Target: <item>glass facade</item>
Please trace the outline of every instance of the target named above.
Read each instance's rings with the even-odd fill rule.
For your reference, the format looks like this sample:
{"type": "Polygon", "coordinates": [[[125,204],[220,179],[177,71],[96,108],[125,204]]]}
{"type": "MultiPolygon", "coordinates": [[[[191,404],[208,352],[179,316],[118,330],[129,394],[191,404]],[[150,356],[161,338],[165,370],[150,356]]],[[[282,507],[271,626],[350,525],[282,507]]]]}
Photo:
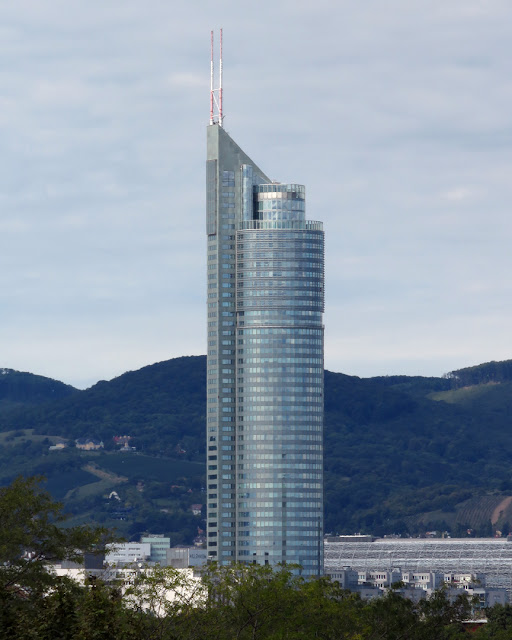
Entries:
{"type": "Polygon", "coordinates": [[[321,223],[305,220],[305,191],[302,185],[272,183],[217,123],[208,127],[207,171],[208,297],[207,431],[208,555],[222,564],[236,562],[268,564],[283,562],[300,564],[304,575],[321,575],[323,568],[323,375],[324,240],[321,223]]]}

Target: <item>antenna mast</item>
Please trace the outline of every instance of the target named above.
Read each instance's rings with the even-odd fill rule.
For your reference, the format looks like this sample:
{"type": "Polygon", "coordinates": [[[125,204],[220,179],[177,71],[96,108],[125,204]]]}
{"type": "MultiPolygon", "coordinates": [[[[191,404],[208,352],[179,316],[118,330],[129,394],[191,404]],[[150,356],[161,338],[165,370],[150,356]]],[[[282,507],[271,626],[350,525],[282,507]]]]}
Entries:
{"type": "Polygon", "coordinates": [[[220,28],[220,50],[219,73],[219,84],[218,88],[214,88],[214,33],[212,29],[211,34],[211,59],[210,72],[211,77],[210,88],[210,125],[217,124],[223,126],[222,93],[223,63],[222,56],[222,36],[223,32],[220,28]]]}

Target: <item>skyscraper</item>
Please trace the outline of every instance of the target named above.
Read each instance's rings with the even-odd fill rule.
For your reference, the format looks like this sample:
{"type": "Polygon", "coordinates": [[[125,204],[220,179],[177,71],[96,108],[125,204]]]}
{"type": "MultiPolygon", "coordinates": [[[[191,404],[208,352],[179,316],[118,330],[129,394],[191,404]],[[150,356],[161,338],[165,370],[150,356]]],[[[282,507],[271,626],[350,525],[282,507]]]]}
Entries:
{"type": "Polygon", "coordinates": [[[324,244],[322,223],[305,219],[305,190],[302,185],[273,183],[226,133],[220,117],[207,128],[207,280],[208,284],[207,433],[207,543],[209,556],[221,564],[240,563],[276,564],[282,562],[302,564],[304,575],[319,575],[323,568],[323,360],[324,244]]]}

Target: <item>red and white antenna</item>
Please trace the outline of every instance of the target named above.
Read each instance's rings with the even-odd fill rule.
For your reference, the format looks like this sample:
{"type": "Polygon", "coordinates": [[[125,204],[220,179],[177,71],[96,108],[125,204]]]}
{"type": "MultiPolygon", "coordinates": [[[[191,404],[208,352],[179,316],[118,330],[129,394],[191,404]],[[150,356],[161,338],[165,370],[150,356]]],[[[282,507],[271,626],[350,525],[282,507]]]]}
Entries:
{"type": "Polygon", "coordinates": [[[222,80],[223,72],[222,49],[222,29],[220,29],[220,52],[219,75],[219,84],[218,88],[214,88],[214,32],[211,30],[211,72],[210,95],[210,125],[217,124],[223,127],[222,92],[222,80]]]}

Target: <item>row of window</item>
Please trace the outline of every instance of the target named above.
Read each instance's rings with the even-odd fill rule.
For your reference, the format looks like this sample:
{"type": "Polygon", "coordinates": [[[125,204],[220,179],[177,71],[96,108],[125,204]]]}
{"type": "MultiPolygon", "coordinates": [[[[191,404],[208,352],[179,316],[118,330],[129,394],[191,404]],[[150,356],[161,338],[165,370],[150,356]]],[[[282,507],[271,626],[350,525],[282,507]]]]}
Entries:
{"type": "MultiPolygon", "coordinates": [[[[264,430],[271,427],[273,432],[277,433],[280,428],[290,432],[298,432],[315,430],[321,426],[323,422],[323,413],[320,409],[318,412],[313,413],[303,416],[290,413],[288,414],[277,416],[271,411],[266,415],[260,416],[251,415],[244,420],[244,416],[239,415],[238,420],[233,416],[222,416],[220,421],[222,424],[221,430],[224,432],[233,432],[235,429],[235,423],[238,422],[238,431],[243,431],[245,426],[240,423],[259,422],[263,423],[262,425],[248,424],[246,425],[252,436],[260,431],[265,432],[264,430]],[[299,425],[298,422],[309,422],[311,425],[299,425]]],[[[219,422],[216,409],[214,406],[212,413],[216,415],[207,418],[208,425],[215,424],[219,422]]],[[[217,431],[218,427],[212,426],[208,426],[208,432],[213,433],[217,431]]],[[[290,438],[298,437],[299,433],[293,433],[290,438]]],[[[279,434],[280,439],[287,436],[279,434]]]]}
{"type": "Polygon", "coordinates": [[[255,235],[249,240],[245,237],[245,242],[237,241],[237,249],[271,248],[274,249],[324,249],[324,243],[322,238],[316,237],[311,240],[306,240],[300,235],[287,239],[282,237],[285,234],[273,235],[270,239],[264,240],[261,238],[263,233],[255,235]]]}
{"type": "MultiPolygon", "coordinates": [[[[318,491],[323,488],[318,486],[318,489],[314,488],[307,491],[286,491],[286,500],[293,498],[310,500],[318,496],[318,500],[322,500],[322,491],[318,491]]],[[[249,492],[239,493],[239,498],[243,500],[255,500],[258,505],[265,506],[274,506],[275,502],[261,502],[262,495],[256,494],[252,494],[249,492]]],[[[277,498],[282,501],[283,499],[283,495],[282,490],[279,492],[271,492],[265,493],[264,499],[277,498]]],[[[222,498],[231,499],[235,498],[235,493],[222,493],[222,498]]],[[[209,489],[217,490],[217,484],[209,485],[209,489]]],[[[216,527],[216,523],[209,522],[209,526],[216,527]]],[[[283,485],[278,485],[281,489],[283,485]]],[[[240,503],[242,506],[244,503],[240,503]]]]}
{"type": "MultiPolygon", "coordinates": [[[[246,346],[238,348],[238,354],[245,354],[268,355],[287,354],[306,355],[310,354],[323,355],[323,339],[313,337],[305,338],[282,338],[276,337],[268,338],[248,337],[244,339],[239,337],[238,345],[246,346]]],[[[210,346],[215,346],[217,342],[213,341],[210,346]]],[[[233,346],[231,348],[233,353],[233,346]]]]}
{"type": "MultiPolygon", "coordinates": [[[[309,442],[306,449],[311,456],[311,451],[322,451],[322,444],[309,444],[312,442],[322,442],[321,425],[315,429],[314,428],[313,433],[298,434],[293,437],[294,443],[288,444],[282,441],[284,437],[289,436],[289,433],[281,434],[280,431],[267,433],[254,433],[247,437],[251,440],[267,441],[267,444],[252,443],[247,440],[244,445],[237,446],[239,451],[249,452],[247,458],[251,459],[250,452],[262,452],[260,451],[274,452],[277,445],[280,450],[288,453],[297,451],[298,443],[302,443],[309,442]]],[[[222,445],[222,451],[234,451],[234,445],[222,445]]],[[[226,438],[223,435],[223,440],[228,438],[234,441],[234,436],[229,436],[226,438]]],[[[261,455],[257,454],[259,459],[261,455]]],[[[239,439],[244,436],[239,436],[239,439]]]]}
{"type": "MultiPolygon", "coordinates": [[[[311,546],[318,545],[318,534],[315,532],[311,532],[300,530],[294,530],[286,528],[286,541],[287,547],[291,545],[294,541],[300,544],[296,546],[311,546]]],[[[275,543],[275,532],[257,529],[253,531],[239,531],[238,535],[246,538],[257,537],[255,538],[264,537],[262,538],[268,537],[266,544],[273,546],[275,543]]],[[[282,522],[281,525],[277,524],[274,526],[278,531],[282,531],[282,522]]],[[[234,532],[225,532],[234,535],[229,535],[225,537],[236,537],[234,532]]],[[[243,541],[239,541],[239,545],[243,546],[243,541]]],[[[251,542],[250,545],[255,544],[251,542]]]]}
{"type": "MultiPolygon", "coordinates": [[[[254,201],[254,211],[256,212],[272,210],[277,211],[295,211],[303,213],[305,212],[305,203],[303,199],[291,198],[286,198],[271,196],[271,194],[266,195],[262,194],[262,196],[254,201]]],[[[257,215],[254,215],[255,219],[259,219],[257,215]]],[[[278,196],[284,194],[277,194],[278,196]]]]}
{"type": "MultiPolygon", "coordinates": [[[[240,528],[250,528],[250,531],[240,530],[236,531],[224,530],[220,532],[220,537],[226,538],[243,537],[250,537],[255,536],[259,537],[269,535],[268,529],[283,531],[283,520],[246,520],[244,521],[238,521],[237,526],[240,528]]],[[[318,517],[308,519],[305,517],[300,520],[291,520],[287,519],[286,523],[287,541],[293,528],[293,534],[299,535],[302,531],[307,537],[307,533],[314,529],[318,522],[318,517]]],[[[217,537],[217,532],[208,533],[209,538],[217,537]]],[[[235,527],[235,522],[230,523],[223,523],[224,526],[235,527]]],[[[222,517],[231,518],[235,518],[234,514],[225,515],[223,512],[222,517]]],[[[302,513],[297,515],[302,517],[302,513]]]]}
{"type": "MultiPolygon", "coordinates": [[[[303,483],[299,481],[294,482],[288,482],[278,483],[266,482],[244,483],[240,483],[238,487],[240,489],[265,489],[265,490],[273,488],[294,489],[302,488],[305,489],[322,489],[322,484],[317,482],[307,483],[303,483]]],[[[316,474],[311,474],[311,480],[319,476],[316,474]]]]}
{"type": "Polygon", "coordinates": [[[286,230],[282,230],[276,231],[272,229],[261,229],[256,231],[252,230],[238,231],[237,236],[237,241],[249,242],[266,241],[277,241],[281,242],[287,240],[295,242],[299,240],[315,240],[321,242],[323,245],[323,232],[319,231],[303,229],[290,231],[286,230]]]}
{"type": "Polygon", "coordinates": [[[290,260],[274,258],[265,260],[266,259],[247,259],[242,262],[238,263],[238,268],[245,271],[253,269],[293,269],[291,270],[319,269],[319,267],[323,267],[323,262],[320,256],[315,260],[298,258],[294,260],[290,260]]]}
{"type": "Polygon", "coordinates": [[[272,183],[273,184],[258,184],[253,187],[253,191],[255,199],[267,197],[271,197],[275,198],[279,197],[284,198],[300,198],[304,199],[305,195],[305,185],[272,183]]]}
{"type": "MultiPolygon", "coordinates": [[[[294,517],[315,518],[316,521],[322,514],[321,505],[312,502],[308,504],[312,507],[317,507],[316,511],[307,511],[300,509],[296,510],[290,509],[286,506],[278,511],[255,511],[239,512],[237,516],[245,518],[261,518],[280,517],[284,511],[287,515],[294,517]]],[[[305,503],[301,503],[305,509],[307,506],[305,503]]],[[[270,505],[275,507],[278,505],[270,505]]]]}
{"type": "Polygon", "coordinates": [[[238,361],[243,360],[244,364],[288,364],[308,364],[323,365],[323,359],[321,355],[317,357],[312,357],[300,356],[294,357],[281,355],[281,350],[277,350],[269,355],[265,352],[255,357],[246,356],[238,361]]]}
{"type": "MultiPolygon", "coordinates": [[[[323,419],[323,406],[319,405],[311,408],[305,407],[303,408],[304,415],[301,414],[301,409],[293,407],[267,405],[267,409],[265,413],[265,408],[251,408],[249,415],[238,416],[238,421],[246,423],[251,422],[260,422],[269,425],[274,425],[274,428],[278,428],[279,423],[284,424],[289,431],[304,430],[304,425],[297,424],[303,422],[321,422],[323,419]],[[277,410],[285,411],[281,414],[276,413],[277,410]]],[[[234,417],[229,420],[234,422],[234,417]]]]}
{"type": "MultiPolygon", "coordinates": [[[[295,434],[292,436],[287,433],[282,434],[278,432],[274,433],[259,433],[251,434],[251,440],[268,441],[268,445],[245,443],[245,451],[262,451],[272,449],[275,447],[277,441],[281,449],[293,451],[297,448],[297,442],[321,442],[323,438],[321,434],[321,426],[313,429],[313,433],[295,434]],[[293,440],[295,444],[289,444],[280,442],[285,439],[293,440]],[[314,432],[320,432],[320,435],[314,432]]],[[[308,450],[322,450],[322,445],[308,444],[308,450]]]]}
{"type": "Polygon", "coordinates": [[[258,247],[251,248],[246,245],[245,251],[237,253],[237,260],[269,259],[273,260],[290,259],[304,260],[306,258],[316,259],[319,261],[323,261],[323,252],[319,250],[315,251],[305,251],[297,247],[277,249],[258,247]]]}
{"type": "MultiPolygon", "coordinates": [[[[312,453],[309,447],[296,452],[294,447],[291,452],[283,453],[272,450],[266,453],[257,453],[253,456],[248,453],[250,444],[246,444],[245,455],[239,455],[239,459],[245,459],[245,463],[250,463],[254,460],[259,462],[262,461],[271,461],[277,464],[281,464],[285,460],[289,462],[297,461],[298,462],[321,461],[323,458],[320,453],[312,453]]],[[[279,447],[278,442],[276,447],[279,447]]]]}
{"type": "MultiPolygon", "coordinates": [[[[290,469],[297,470],[307,470],[309,471],[322,470],[324,465],[311,462],[306,463],[292,462],[289,463],[280,461],[278,465],[275,463],[256,462],[252,463],[247,462],[242,465],[244,470],[247,471],[259,469],[269,469],[280,472],[282,470],[290,469]]],[[[294,479],[300,478],[305,479],[318,478],[318,474],[314,474],[294,473],[293,476],[294,479]]]]}
{"type": "Polygon", "coordinates": [[[269,401],[278,406],[290,402],[294,403],[298,406],[303,406],[323,404],[323,398],[321,394],[317,396],[297,395],[277,395],[278,390],[275,389],[270,391],[270,393],[264,394],[260,393],[256,395],[246,395],[242,398],[239,398],[239,402],[243,401],[245,410],[260,405],[260,406],[267,405],[269,401]]]}
{"type": "MultiPolygon", "coordinates": [[[[238,387],[239,401],[245,400],[240,394],[244,393],[245,388],[246,399],[258,400],[263,395],[269,395],[278,400],[301,400],[302,402],[313,401],[318,401],[322,396],[322,389],[320,381],[316,387],[311,387],[303,385],[294,385],[293,390],[289,389],[288,385],[282,384],[277,386],[273,385],[268,387],[264,386],[254,386],[238,387]],[[284,391],[292,391],[296,394],[300,394],[300,397],[287,395],[284,391]],[[250,396],[250,393],[254,393],[258,395],[250,396]],[[313,395],[305,397],[308,393],[313,395]]],[[[208,381],[208,385],[207,394],[213,394],[217,397],[218,390],[217,381],[214,379],[208,381]]],[[[234,387],[221,387],[222,394],[234,395],[236,391],[234,387]]],[[[232,401],[224,398],[223,402],[232,401]]]]}
{"type": "MultiPolygon", "coordinates": [[[[314,338],[288,338],[278,339],[274,338],[270,339],[258,338],[247,338],[245,341],[246,346],[242,349],[238,349],[238,354],[265,356],[274,356],[278,355],[294,354],[298,356],[307,355],[318,355],[320,358],[323,354],[323,340],[314,338]]],[[[240,339],[239,344],[244,344],[244,339],[240,339]]]]}
{"type": "MultiPolygon", "coordinates": [[[[281,477],[294,480],[301,479],[318,479],[321,474],[313,472],[318,471],[322,471],[323,467],[322,464],[312,463],[287,462],[279,461],[279,465],[275,462],[269,463],[263,463],[259,462],[238,464],[238,471],[249,471],[257,469],[270,469],[272,473],[271,477],[277,473],[280,474],[286,473],[281,477]],[[296,470],[305,470],[312,473],[300,473],[296,470]],[[293,473],[289,473],[288,470],[293,470],[293,473]]],[[[235,471],[236,464],[224,464],[220,466],[222,471],[235,471]]],[[[220,477],[224,480],[231,480],[236,478],[235,474],[227,474],[223,473],[220,477]]],[[[251,478],[251,473],[238,473],[238,479],[242,479],[251,478]]],[[[218,471],[218,465],[214,464],[208,464],[208,471],[218,471]]],[[[264,479],[267,474],[257,474],[256,478],[264,479]]],[[[212,480],[217,479],[217,475],[209,475],[207,479],[212,480]]]]}
{"type": "MultiPolygon", "coordinates": [[[[244,414],[244,422],[264,422],[268,421],[268,416],[274,414],[273,423],[280,420],[293,419],[294,422],[307,421],[308,417],[314,418],[313,414],[318,413],[323,413],[323,402],[317,402],[311,405],[301,405],[293,404],[287,405],[281,402],[277,403],[269,402],[269,397],[263,397],[253,404],[249,402],[243,406],[244,414]],[[284,412],[281,414],[276,412],[284,412]],[[299,414],[306,414],[305,416],[299,414]]],[[[233,407],[222,407],[224,413],[224,409],[233,409],[233,407]]],[[[227,414],[235,411],[225,411],[227,414]]]]}
{"type": "MultiPolygon", "coordinates": [[[[323,290],[320,286],[316,287],[303,286],[299,282],[295,287],[292,283],[282,287],[275,283],[275,286],[271,286],[266,288],[256,287],[239,288],[237,292],[237,296],[239,300],[246,300],[251,297],[266,298],[278,298],[281,300],[288,298],[296,298],[290,302],[299,303],[301,299],[307,302],[307,303],[321,301],[323,296],[323,290]]],[[[222,297],[235,297],[230,291],[227,295],[223,292],[222,297]]],[[[213,296],[208,295],[208,297],[215,297],[215,293],[213,296]]]]}
{"type": "MultiPolygon", "coordinates": [[[[238,502],[239,509],[249,508],[253,509],[272,508],[277,508],[283,505],[286,507],[293,507],[314,508],[318,511],[314,512],[318,515],[322,513],[322,499],[314,501],[305,501],[295,502],[289,501],[283,502],[267,501],[255,500],[250,503],[244,502],[238,502]]],[[[242,511],[238,514],[242,517],[256,517],[258,514],[254,512],[244,512],[242,511]]],[[[234,508],[236,505],[229,503],[225,503],[226,508],[234,508]]]]}
{"type": "MultiPolygon", "coordinates": [[[[263,384],[258,386],[247,386],[239,388],[239,392],[247,394],[247,397],[253,399],[250,393],[265,394],[271,394],[276,392],[276,386],[265,386],[263,384]]],[[[304,394],[314,394],[311,401],[315,401],[322,396],[322,387],[320,383],[316,386],[297,385],[293,388],[293,392],[304,394]]],[[[283,394],[282,398],[287,398],[287,396],[283,394]]],[[[282,386],[287,387],[287,384],[282,386]]]]}
{"type": "Polygon", "coordinates": [[[294,328],[281,327],[277,328],[247,328],[238,330],[238,336],[250,336],[273,335],[280,337],[284,334],[286,335],[301,336],[323,336],[323,329],[301,328],[294,328]]]}
{"type": "MultiPolygon", "coordinates": [[[[266,529],[282,529],[283,525],[282,520],[247,520],[238,522],[238,527],[244,527],[249,528],[253,531],[263,530],[260,535],[264,535],[267,533],[266,529]]],[[[296,520],[289,519],[289,515],[287,512],[286,517],[286,528],[288,532],[292,528],[296,530],[294,532],[304,531],[305,533],[314,528],[318,521],[318,517],[310,518],[299,513],[296,515],[302,519],[296,520]]],[[[238,531],[238,535],[246,536],[248,532],[242,531],[238,531]]]]}
{"type": "Polygon", "coordinates": [[[310,271],[304,271],[303,269],[291,270],[287,271],[283,270],[250,271],[246,270],[237,274],[239,279],[247,278],[294,278],[298,279],[303,278],[318,278],[322,277],[324,272],[323,265],[318,265],[318,268],[310,271]]]}
{"type": "MultiPolygon", "coordinates": [[[[246,321],[256,320],[260,321],[265,318],[274,319],[280,319],[284,321],[287,317],[294,320],[300,320],[304,322],[309,319],[314,320],[321,325],[322,319],[322,315],[319,311],[305,310],[284,310],[278,311],[278,312],[271,310],[253,311],[255,310],[239,311],[237,314],[239,318],[242,318],[246,321]]],[[[239,325],[242,326],[241,321],[239,319],[239,325]]],[[[280,328],[280,332],[285,330],[280,328]]]]}
{"type": "MultiPolygon", "coordinates": [[[[275,278],[264,280],[256,280],[252,278],[237,282],[237,290],[240,295],[253,289],[260,291],[271,291],[277,289],[281,292],[288,290],[323,291],[323,286],[320,279],[310,280],[296,278],[291,280],[275,278]]],[[[217,288],[217,283],[211,283],[208,287],[209,290],[217,288]]],[[[226,286],[225,288],[235,288],[226,286]]]]}
{"type": "Polygon", "coordinates": [[[323,375],[322,371],[311,374],[302,371],[292,372],[297,375],[284,375],[276,376],[274,371],[267,367],[267,369],[262,376],[256,375],[250,375],[247,370],[245,376],[238,379],[238,383],[253,384],[280,384],[281,387],[287,384],[295,385],[293,386],[308,384],[321,384],[322,382],[320,375],[323,375]]]}
{"type": "MultiPolygon", "coordinates": [[[[273,310],[278,315],[282,312],[286,311],[289,306],[297,313],[298,307],[310,309],[319,312],[323,311],[324,305],[323,296],[319,297],[315,300],[314,298],[306,299],[301,298],[289,299],[277,295],[275,298],[263,297],[260,299],[250,299],[242,300],[237,302],[237,310],[252,310],[257,309],[262,311],[273,310]]],[[[234,303],[223,303],[222,306],[232,306],[234,303]]],[[[242,326],[246,323],[240,323],[242,326]]]]}
{"type": "Polygon", "coordinates": [[[306,220],[303,212],[297,212],[293,219],[283,220],[280,215],[273,221],[256,219],[248,220],[245,219],[240,222],[239,229],[246,232],[246,238],[256,241],[258,232],[265,230],[270,230],[276,233],[295,231],[299,232],[305,230],[316,230],[323,233],[323,225],[320,221],[306,220]]]}
{"type": "MultiPolygon", "coordinates": [[[[303,509],[290,509],[287,507],[285,502],[283,507],[276,511],[241,511],[238,513],[238,517],[243,518],[268,518],[281,517],[285,512],[287,517],[296,517],[314,519],[316,522],[322,514],[321,504],[317,503],[312,503],[312,507],[316,507],[316,511],[306,511],[303,509]]],[[[236,519],[236,511],[223,511],[220,515],[221,518],[226,519],[236,519]]],[[[217,503],[209,503],[208,507],[217,509],[217,503]]],[[[230,507],[229,507],[224,503],[223,508],[234,508],[234,506],[231,502],[230,507]]],[[[274,509],[280,505],[273,504],[274,509]]],[[[267,526],[268,524],[268,520],[266,520],[267,526]]]]}
{"type": "Polygon", "coordinates": [[[245,367],[245,369],[239,369],[239,373],[252,374],[257,374],[270,372],[275,373],[307,373],[321,375],[324,369],[316,367],[286,366],[277,366],[270,363],[267,367],[245,367]]]}

